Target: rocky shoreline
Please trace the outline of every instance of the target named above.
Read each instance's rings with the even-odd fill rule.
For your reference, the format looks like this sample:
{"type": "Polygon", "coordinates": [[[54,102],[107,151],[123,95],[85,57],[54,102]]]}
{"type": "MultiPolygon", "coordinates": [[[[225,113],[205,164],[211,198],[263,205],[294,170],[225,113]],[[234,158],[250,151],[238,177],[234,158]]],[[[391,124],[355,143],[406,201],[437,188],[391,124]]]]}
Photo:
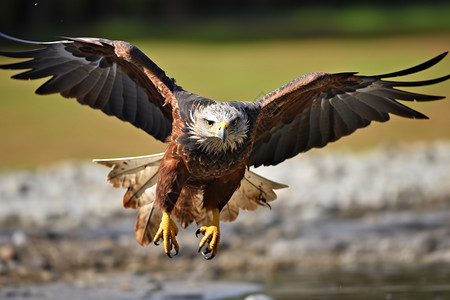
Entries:
{"type": "Polygon", "coordinates": [[[271,203],[272,209],[260,208],[253,212],[242,212],[235,223],[223,223],[220,253],[212,262],[204,261],[197,251],[199,240],[195,238],[196,226],[192,225],[178,235],[181,248],[180,256],[170,260],[164,255],[161,246],[140,247],[134,239],[134,226],[136,211],[122,209],[121,202],[124,191],[114,189],[104,180],[109,169],[89,163],[64,162],[39,168],[34,171],[21,171],[0,174],[0,286],[12,286],[42,282],[86,282],[103,274],[147,274],[154,280],[215,279],[232,278],[236,280],[259,281],[268,280],[278,272],[300,269],[357,268],[380,268],[386,266],[450,264],[450,142],[441,141],[429,144],[383,145],[369,152],[357,153],[346,151],[313,151],[290,160],[276,167],[254,169],[260,175],[291,186],[278,192],[279,199],[271,203]]]}

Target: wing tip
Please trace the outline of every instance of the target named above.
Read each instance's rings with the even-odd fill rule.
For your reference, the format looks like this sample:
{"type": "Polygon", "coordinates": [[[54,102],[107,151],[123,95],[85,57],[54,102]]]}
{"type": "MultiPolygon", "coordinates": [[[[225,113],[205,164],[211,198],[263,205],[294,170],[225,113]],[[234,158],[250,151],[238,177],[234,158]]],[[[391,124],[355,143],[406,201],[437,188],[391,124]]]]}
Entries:
{"type": "Polygon", "coordinates": [[[373,76],[381,79],[382,78],[387,78],[394,77],[403,76],[419,72],[429,68],[435,65],[441,61],[449,52],[450,51],[446,51],[422,63],[412,67],[399,71],[388,73],[373,76]]]}
{"type": "Polygon", "coordinates": [[[14,37],[1,32],[0,33],[0,37],[5,39],[8,40],[24,44],[32,44],[37,45],[50,44],[55,42],[42,42],[26,40],[14,37]]]}
{"type": "Polygon", "coordinates": [[[414,110],[415,114],[413,115],[412,116],[413,119],[428,119],[430,118],[426,115],[420,112],[414,110]]]}

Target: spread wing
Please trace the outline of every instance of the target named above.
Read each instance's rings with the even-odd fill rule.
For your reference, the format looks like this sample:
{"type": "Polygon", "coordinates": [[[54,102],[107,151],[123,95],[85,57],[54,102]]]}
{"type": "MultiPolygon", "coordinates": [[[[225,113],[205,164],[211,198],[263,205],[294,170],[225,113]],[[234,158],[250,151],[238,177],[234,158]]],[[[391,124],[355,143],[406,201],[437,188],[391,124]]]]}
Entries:
{"type": "Polygon", "coordinates": [[[418,72],[428,68],[439,62],[448,53],[444,53],[432,59],[415,67],[401,71],[373,76],[361,76],[354,73],[338,73],[334,74],[320,73],[311,73],[298,78],[258,100],[261,110],[255,122],[253,134],[254,145],[250,158],[250,164],[256,167],[262,165],[275,165],[299,153],[310,149],[323,147],[329,143],[352,133],[357,129],[368,126],[373,121],[385,122],[389,119],[389,113],[404,117],[422,119],[426,116],[396,101],[396,100],[419,101],[439,100],[445,97],[418,94],[400,90],[395,87],[407,87],[422,86],[441,82],[448,79],[450,75],[430,80],[404,82],[384,80],[388,78],[402,76],[418,72]]]}
{"type": "Polygon", "coordinates": [[[0,33],[1,37],[24,44],[42,46],[38,49],[13,52],[0,51],[0,55],[15,58],[32,58],[29,60],[0,66],[1,69],[30,69],[12,77],[18,79],[37,79],[51,76],[51,78],[36,90],[36,94],[44,94],[59,93],[66,98],[76,98],[79,103],[98,109],[109,115],[115,116],[121,120],[126,121],[143,130],[163,142],[170,135],[172,128],[172,118],[171,105],[175,98],[172,92],[175,86],[174,80],[167,77],[162,70],[136,47],[126,42],[94,38],[70,38],[66,40],[51,42],[36,42],[17,39],[0,33]]]}

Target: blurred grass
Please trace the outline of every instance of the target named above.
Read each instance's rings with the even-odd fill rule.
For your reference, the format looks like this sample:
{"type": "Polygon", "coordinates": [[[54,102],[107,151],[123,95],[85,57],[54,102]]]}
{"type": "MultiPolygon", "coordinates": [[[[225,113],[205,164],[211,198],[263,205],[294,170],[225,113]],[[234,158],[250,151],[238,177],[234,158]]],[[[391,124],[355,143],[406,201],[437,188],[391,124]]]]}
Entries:
{"type": "Polygon", "coordinates": [[[450,2],[440,1],[401,3],[370,3],[350,4],[343,1],[334,5],[315,3],[307,5],[302,4],[286,7],[282,5],[266,10],[260,7],[217,12],[212,9],[209,13],[192,12],[171,16],[159,15],[140,17],[135,14],[131,17],[126,15],[120,14],[84,24],[78,24],[73,27],[65,27],[62,33],[59,25],[43,29],[41,26],[33,31],[33,36],[39,36],[44,34],[48,37],[72,34],[79,35],[91,35],[93,31],[105,37],[117,39],[136,39],[150,37],[161,40],[175,40],[214,42],[256,41],[271,39],[286,39],[304,37],[354,37],[410,35],[432,33],[445,33],[450,31],[450,2]]]}
{"type": "MultiPolygon", "coordinates": [[[[130,40],[152,59],[182,86],[189,91],[217,100],[253,100],[306,73],[316,71],[332,72],[355,71],[368,75],[389,72],[412,66],[450,49],[450,34],[445,34],[380,37],[368,39],[356,38],[318,38],[220,43],[154,40],[130,40]]],[[[142,131],[101,113],[79,105],[76,101],[65,99],[58,95],[38,96],[33,92],[44,80],[27,82],[8,79],[18,72],[1,70],[0,75],[0,144],[0,169],[23,168],[65,159],[86,159],[143,155],[163,151],[166,147],[142,131]]],[[[382,142],[450,139],[450,104],[448,100],[429,103],[404,103],[430,116],[430,120],[411,120],[394,117],[390,122],[382,124],[377,123],[335,143],[331,147],[350,147],[356,149],[367,149],[382,142]]],[[[412,79],[423,79],[449,74],[450,60],[448,56],[443,62],[422,74],[408,77],[412,79]]],[[[414,90],[420,92],[450,96],[450,82],[414,90]]],[[[0,64],[13,61],[0,57],[0,64]]]]}

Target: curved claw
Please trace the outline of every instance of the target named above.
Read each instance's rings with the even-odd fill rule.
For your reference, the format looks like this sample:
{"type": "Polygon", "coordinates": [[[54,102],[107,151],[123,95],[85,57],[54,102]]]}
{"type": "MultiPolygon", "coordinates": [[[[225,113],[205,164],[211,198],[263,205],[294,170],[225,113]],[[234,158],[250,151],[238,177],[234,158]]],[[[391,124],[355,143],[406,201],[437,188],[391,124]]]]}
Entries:
{"type": "Polygon", "coordinates": [[[203,256],[206,260],[210,260],[214,258],[217,253],[219,248],[220,238],[219,219],[220,215],[219,209],[213,209],[213,220],[212,225],[208,226],[203,226],[199,228],[196,232],[196,238],[201,232],[204,236],[200,242],[198,252],[201,252],[203,256]],[[204,246],[206,250],[202,251],[202,249],[204,246]],[[210,254],[210,256],[206,255],[210,254]]]}
{"type": "Polygon", "coordinates": [[[209,260],[213,259],[215,257],[215,254],[212,254],[211,252],[213,252],[209,249],[209,245],[207,245],[205,244],[204,246],[199,247],[199,249],[198,249],[198,253],[201,253],[204,258],[204,259],[209,260]],[[205,250],[203,252],[202,249],[203,247],[205,247],[205,250]],[[211,253],[211,255],[210,256],[206,256],[211,253]]]}
{"type": "MultiPolygon", "coordinates": [[[[174,255],[173,253],[173,256],[177,256],[179,252],[176,248],[175,253],[174,255]]],[[[169,258],[172,258],[172,256],[170,252],[168,252],[166,253],[169,258]]]]}
{"type": "MultiPolygon", "coordinates": [[[[176,246],[174,247],[175,249],[175,254],[172,256],[177,256],[179,252],[178,247],[177,249],[178,245],[176,242],[176,241],[175,239],[176,246]]],[[[170,235],[169,237],[170,245],[170,249],[174,248],[173,247],[173,239],[170,235]]],[[[171,250],[169,253],[167,253],[170,258],[172,258],[171,254],[171,250]]],[[[177,235],[176,233],[175,236],[177,235]]]]}
{"type": "MultiPolygon", "coordinates": [[[[197,228],[196,234],[195,232],[196,238],[198,238],[199,234],[204,234],[204,232],[202,232],[200,228],[198,230],[197,228]]],[[[200,245],[200,247],[198,249],[198,253],[200,253],[202,249],[205,245],[200,245]]],[[[206,248],[207,249],[208,249],[207,245],[206,248]]]]}
{"type": "Polygon", "coordinates": [[[211,252],[208,248],[208,245],[204,245],[202,246],[200,246],[198,250],[198,253],[202,253],[202,255],[203,255],[207,254],[211,252]],[[205,247],[205,250],[203,251],[202,252],[203,247],[205,247]]]}
{"type": "Polygon", "coordinates": [[[212,260],[215,256],[216,255],[212,254],[208,257],[204,254],[202,253],[203,256],[205,260],[212,260]]]}
{"type": "Polygon", "coordinates": [[[197,231],[196,236],[201,233],[205,235],[202,239],[199,246],[198,251],[198,252],[202,254],[205,259],[209,260],[215,257],[216,253],[217,254],[220,237],[220,235],[217,229],[218,228],[214,228],[202,227],[201,229],[197,231]],[[206,255],[210,254],[210,256],[206,255]]]}

